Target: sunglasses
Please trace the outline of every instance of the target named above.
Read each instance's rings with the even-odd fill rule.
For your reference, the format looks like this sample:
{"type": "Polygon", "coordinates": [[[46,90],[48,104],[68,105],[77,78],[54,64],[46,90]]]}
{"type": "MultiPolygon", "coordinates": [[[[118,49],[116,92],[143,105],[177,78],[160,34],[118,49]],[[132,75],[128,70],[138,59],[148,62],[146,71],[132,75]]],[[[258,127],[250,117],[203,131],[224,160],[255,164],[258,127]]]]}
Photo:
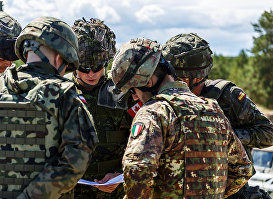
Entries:
{"type": "Polygon", "coordinates": [[[91,71],[95,73],[99,71],[105,67],[107,66],[108,62],[103,62],[103,63],[96,66],[97,67],[91,67],[93,66],[89,67],[79,67],[78,70],[83,73],[89,73],[91,71]]]}

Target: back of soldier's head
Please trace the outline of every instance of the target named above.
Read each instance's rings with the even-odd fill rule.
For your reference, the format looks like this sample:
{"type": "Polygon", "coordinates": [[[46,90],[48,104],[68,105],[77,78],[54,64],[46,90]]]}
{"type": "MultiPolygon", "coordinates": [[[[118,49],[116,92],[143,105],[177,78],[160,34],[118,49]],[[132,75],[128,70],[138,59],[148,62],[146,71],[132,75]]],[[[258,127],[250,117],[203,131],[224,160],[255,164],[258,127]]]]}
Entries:
{"type": "Polygon", "coordinates": [[[77,38],[75,34],[69,25],[62,21],[58,19],[51,17],[41,17],[35,19],[26,26],[18,37],[15,44],[15,51],[17,56],[26,63],[26,59],[28,51],[32,51],[40,57],[42,61],[48,63],[47,59],[40,50],[40,46],[44,46],[51,49],[62,57],[65,63],[69,65],[67,71],[73,71],[77,69],[79,64],[78,51],[78,42],[77,38]]]}
{"type": "Polygon", "coordinates": [[[2,60],[13,61],[18,59],[14,51],[14,46],[16,38],[20,33],[22,29],[20,23],[16,22],[18,21],[16,20],[5,12],[3,10],[2,5],[2,1],[0,1],[0,58],[4,59],[2,60]]]}
{"type": "Polygon", "coordinates": [[[178,77],[185,78],[189,77],[194,78],[199,78],[206,77],[210,72],[212,65],[212,58],[211,56],[212,52],[209,47],[208,42],[203,39],[196,34],[191,33],[189,34],[180,34],[173,37],[169,39],[163,47],[163,51],[162,53],[165,59],[171,62],[175,69],[178,77]]]}
{"type": "Polygon", "coordinates": [[[92,18],[88,21],[83,18],[75,21],[72,28],[76,34],[78,38],[79,46],[79,58],[80,62],[79,69],[85,71],[91,70],[94,72],[96,72],[107,66],[108,61],[113,57],[116,51],[115,44],[116,44],[115,39],[115,35],[113,31],[102,21],[98,19],[92,18]]]}

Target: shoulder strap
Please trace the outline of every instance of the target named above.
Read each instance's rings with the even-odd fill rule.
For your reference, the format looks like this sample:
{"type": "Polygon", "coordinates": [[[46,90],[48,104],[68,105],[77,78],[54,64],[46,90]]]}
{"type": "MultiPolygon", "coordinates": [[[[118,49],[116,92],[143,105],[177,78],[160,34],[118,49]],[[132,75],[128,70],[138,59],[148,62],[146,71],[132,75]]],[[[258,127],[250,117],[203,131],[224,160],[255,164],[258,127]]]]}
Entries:
{"type": "Polygon", "coordinates": [[[201,96],[209,98],[212,98],[218,100],[221,95],[226,87],[230,84],[235,85],[235,84],[227,80],[219,79],[215,80],[208,80],[206,81],[202,91],[201,96]]]}
{"type": "Polygon", "coordinates": [[[103,83],[99,90],[98,99],[98,105],[110,108],[117,109],[127,110],[128,108],[127,100],[126,100],[128,96],[124,96],[127,95],[123,93],[115,94],[114,94],[113,90],[115,86],[114,85],[113,81],[110,79],[103,83]]]}

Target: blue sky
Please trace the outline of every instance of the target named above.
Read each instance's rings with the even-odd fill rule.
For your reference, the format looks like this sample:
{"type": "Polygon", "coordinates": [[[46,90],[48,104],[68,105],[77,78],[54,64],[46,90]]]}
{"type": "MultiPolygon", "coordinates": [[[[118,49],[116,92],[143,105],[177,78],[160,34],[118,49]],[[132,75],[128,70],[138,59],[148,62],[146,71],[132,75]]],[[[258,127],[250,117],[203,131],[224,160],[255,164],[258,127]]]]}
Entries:
{"type": "Polygon", "coordinates": [[[126,42],[132,38],[140,37],[144,37],[156,40],[163,44],[171,37],[181,33],[188,33],[193,32],[198,34],[209,42],[213,52],[227,56],[237,56],[241,49],[251,49],[252,45],[252,38],[255,34],[251,23],[256,23],[263,12],[273,9],[273,0],[193,0],[189,1],[183,0],[38,0],[4,0],[4,10],[19,21],[23,27],[32,20],[41,16],[50,16],[58,18],[64,21],[70,25],[73,25],[74,21],[83,17],[87,19],[94,17],[103,20],[116,34],[117,47],[126,42]]]}

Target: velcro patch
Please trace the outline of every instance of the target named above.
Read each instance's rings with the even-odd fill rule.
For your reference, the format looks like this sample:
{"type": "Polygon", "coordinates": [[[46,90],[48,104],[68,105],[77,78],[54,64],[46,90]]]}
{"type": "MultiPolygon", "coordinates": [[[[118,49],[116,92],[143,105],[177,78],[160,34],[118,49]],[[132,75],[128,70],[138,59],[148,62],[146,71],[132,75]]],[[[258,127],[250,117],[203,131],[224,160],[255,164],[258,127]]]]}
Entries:
{"type": "Polygon", "coordinates": [[[135,138],[142,133],[142,132],[144,128],[144,124],[142,123],[135,123],[132,128],[132,134],[133,138],[135,138]]]}
{"type": "Polygon", "coordinates": [[[84,103],[88,103],[87,102],[83,96],[79,95],[78,94],[79,99],[84,103]]]}
{"type": "Polygon", "coordinates": [[[128,110],[128,113],[134,118],[138,110],[142,107],[142,103],[140,101],[137,103],[128,110]]]}
{"type": "Polygon", "coordinates": [[[245,93],[241,91],[238,96],[239,101],[241,101],[245,98],[246,94],[245,93]]]}

